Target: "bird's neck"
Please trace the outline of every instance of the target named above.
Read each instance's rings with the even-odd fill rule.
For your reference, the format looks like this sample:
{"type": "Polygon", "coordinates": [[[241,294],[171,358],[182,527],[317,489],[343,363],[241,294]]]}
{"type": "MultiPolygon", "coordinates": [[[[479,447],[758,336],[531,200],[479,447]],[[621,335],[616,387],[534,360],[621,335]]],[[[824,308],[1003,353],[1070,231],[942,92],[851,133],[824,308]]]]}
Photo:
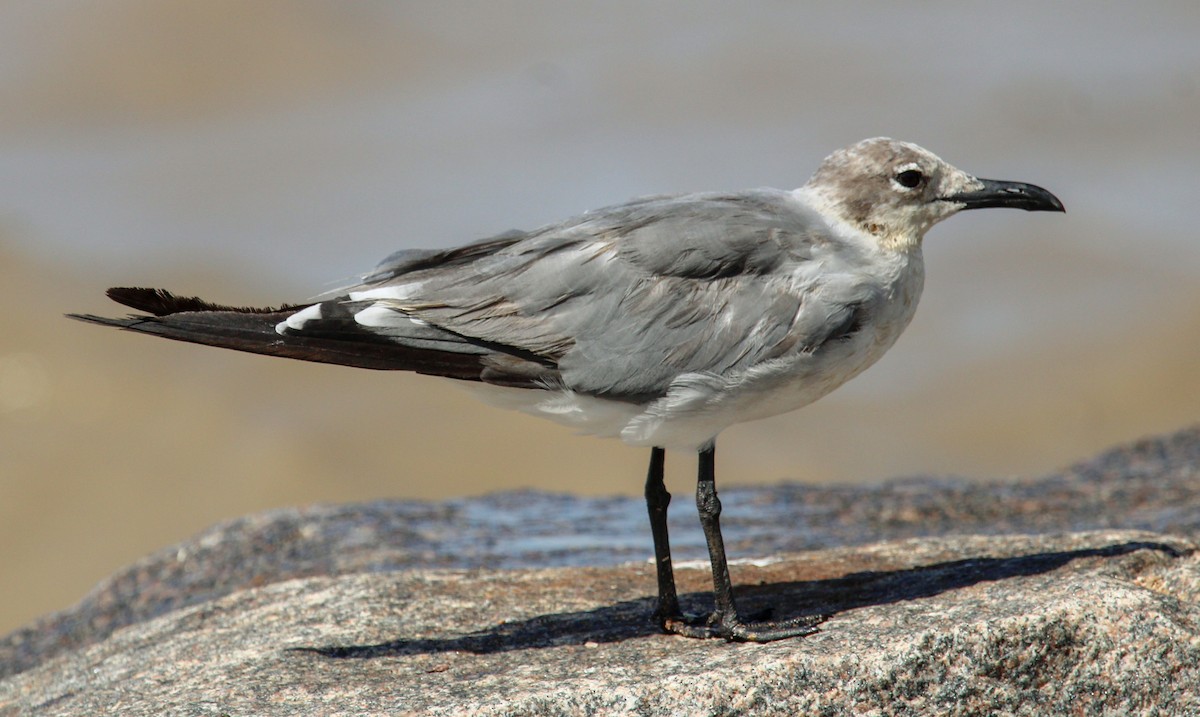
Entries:
{"type": "Polygon", "coordinates": [[[792,191],[794,197],[815,210],[829,222],[834,230],[844,234],[857,234],[886,252],[902,254],[920,254],[925,227],[889,227],[873,222],[845,205],[844,201],[836,198],[821,188],[810,184],[792,191]]]}

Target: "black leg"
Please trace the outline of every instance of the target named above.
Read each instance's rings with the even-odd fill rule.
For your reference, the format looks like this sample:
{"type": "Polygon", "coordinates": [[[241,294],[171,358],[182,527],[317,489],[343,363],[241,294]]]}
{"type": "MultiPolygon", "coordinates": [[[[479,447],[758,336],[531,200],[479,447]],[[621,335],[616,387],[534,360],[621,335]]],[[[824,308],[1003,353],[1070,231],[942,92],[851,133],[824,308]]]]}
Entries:
{"type": "Polygon", "coordinates": [[[645,495],[654,543],[658,590],[658,602],[655,615],[660,624],[664,626],[669,619],[678,619],[681,615],[674,580],[667,525],[667,512],[671,497],[665,486],[663,477],[665,457],[665,449],[653,447],[645,487],[645,495]]]}
{"type": "Polygon", "coordinates": [[[824,617],[807,617],[788,621],[743,623],[736,609],[719,520],[721,506],[715,487],[715,445],[711,444],[700,451],[696,499],[701,523],[707,541],[713,573],[715,612],[702,624],[681,619],[668,621],[665,627],[671,632],[690,637],[718,637],[738,641],[763,642],[811,634],[817,630],[816,626],[824,617]]]}
{"type": "Polygon", "coordinates": [[[715,486],[715,443],[699,452],[696,500],[700,522],[705,536],[710,558],[714,587],[715,610],[710,621],[718,625],[730,618],[736,621],[738,616],[732,592],[732,586],[719,520],[722,508],[715,486]]]}

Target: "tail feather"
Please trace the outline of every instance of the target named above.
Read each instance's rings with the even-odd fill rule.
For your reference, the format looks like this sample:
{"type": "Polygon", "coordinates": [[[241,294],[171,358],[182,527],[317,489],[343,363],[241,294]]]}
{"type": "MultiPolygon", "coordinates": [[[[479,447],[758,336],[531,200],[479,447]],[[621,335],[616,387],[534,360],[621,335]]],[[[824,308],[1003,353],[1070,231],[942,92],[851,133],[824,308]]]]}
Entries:
{"type": "Polygon", "coordinates": [[[355,324],[354,320],[329,322],[326,330],[318,332],[277,331],[276,326],[305,305],[286,305],[276,308],[233,307],[213,303],[194,297],[179,297],[163,290],[135,288],[115,288],[108,291],[109,297],[122,304],[151,314],[112,318],[86,314],[67,314],[73,319],[181,341],[265,355],[379,370],[402,370],[457,379],[526,386],[537,385],[537,372],[496,371],[496,351],[446,332],[414,325],[414,335],[409,337],[377,333],[355,324]]]}

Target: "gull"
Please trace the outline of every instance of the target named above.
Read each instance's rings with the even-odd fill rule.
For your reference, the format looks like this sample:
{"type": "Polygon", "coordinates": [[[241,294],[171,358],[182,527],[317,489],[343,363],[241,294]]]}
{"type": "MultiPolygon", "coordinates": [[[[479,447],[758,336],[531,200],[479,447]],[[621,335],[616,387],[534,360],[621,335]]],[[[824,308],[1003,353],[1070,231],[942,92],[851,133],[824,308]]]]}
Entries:
{"type": "Polygon", "coordinates": [[[532,231],[514,231],[448,250],[399,250],[353,285],[306,302],[271,308],[234,307],[148,288],[111,288],[109,298],[144,313],[115,319],[83,314],[72,318],[177,340],[293,359],[435,375],[467,383],[487,402],[544,417],[585,432],[651,448],[645,493],[653,539],[658,590],[655,618],[662,631],[690,637],[760,642],[811,634],[825,615],[777,621],[743,619],[736,607],[720,528],[714,464],[716,436],[729,425],[788,412],[817,400],[870,366],[892,346],[913,317],[924,284],[922,238],[934,224],[965,209],[1008,207],[1034,211],[1065,211],[1053,193],[1032,184],[975,178],[912,143],[873,137],[837,151],[825,159],[806,184],[792,191],[769,189],[646,197],[588,212],[532,231]],[[684,615],[676,593],[666,520],[670,497],[662,478],[667,448],[698,452],[697,506],[711,561],[715,610],[707,616],[684,615]]]}

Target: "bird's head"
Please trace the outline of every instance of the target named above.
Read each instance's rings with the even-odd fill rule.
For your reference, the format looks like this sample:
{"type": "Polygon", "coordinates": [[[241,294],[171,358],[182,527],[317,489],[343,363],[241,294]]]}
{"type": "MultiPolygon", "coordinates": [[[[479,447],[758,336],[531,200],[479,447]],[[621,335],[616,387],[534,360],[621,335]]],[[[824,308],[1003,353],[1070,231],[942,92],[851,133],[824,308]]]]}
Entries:
{"type": "Polygon", "coordinates": [[[950,165],[932,153],[914,144],[883,138],[865,140],[835,152],[825,159],[811,179],[801,190],[823,208],[856,227],[879,238],[881,243],[899,248],[918,246],[925,232],[936,223],[964,209],[991,207],[1009,207],[1035,211],[1065,211],[1062,203],[1046,189],[1027,183],[980,179],[950,165]]]}

